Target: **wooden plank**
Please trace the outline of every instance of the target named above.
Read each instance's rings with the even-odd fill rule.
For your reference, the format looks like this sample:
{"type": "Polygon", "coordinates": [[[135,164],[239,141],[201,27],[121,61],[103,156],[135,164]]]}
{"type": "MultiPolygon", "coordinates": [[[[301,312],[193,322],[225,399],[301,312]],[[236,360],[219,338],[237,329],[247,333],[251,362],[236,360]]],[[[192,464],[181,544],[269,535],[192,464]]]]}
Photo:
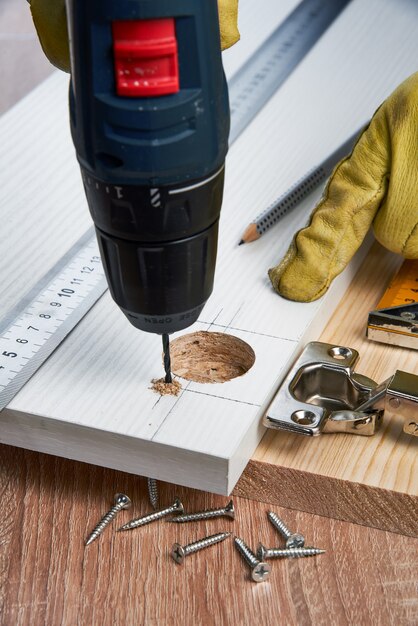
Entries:
{"type": "MultiPolygon", "coordinates": [[[[151,379],[162,375],[160,337],[140,333],[130,326],[106,294],[0,416],[0,441],[72,457],[224,493],[231,490],[263,433],[258,421],[287,367],[303,343],[318,336],[351,279],[355,265],[339,278],[325,298],[309,305],[285,302],[272,291],[265,272],[281,257],[294,231],[304,223],[319,192],[253,246],[236,246],[245,224],[315,163],[320,162],[370,116],[372,111],[400,80],[415,69],[413,51],[418,45],[415,29],[417,10],[413,4],[398,9],[392,1],[363,3],[354,0],[232,148],[227,162],[227,177],[215,291],[195,328],[212,328],[246,337],[257,353],[256,365],[242,378],[219,386],[187,385],[179,398],[157,398],[149,388],[151,379]],[[309,94],[309,109],[301,92],[309,94]],[[254,402],[247,394],[255,389],[254,402]]],[[[1,160],[8,165],[1,170],[5,244],[0,262],[0,297],[6,313],[87,228],[90,222],[68,129],[66,105],[67,77],[57,74],[2,119],[1,124],[1,160]]],[[[243,40],[224,57],[230,75],[294,6],[297,0],[279,3],[270,0],[262,13],[253,5],[244,5],[240,20],[243,40]]]]}
{"type": "MultiPolygon", "coordinates": [[[[246,571],[236,555],[225,551],[226,546],[196,555],[192,570],[172,571],[165,550],[177,537],[188,542],[193,534],[215,532],[215,524],[194,525],[182,535],[172,535],[169,525],[154,526],[151,534],[133,536],[121,558],[120,545],[113,544],[108,535],[92,555],[83,553],[82,540],[107,507],[113,491],[124,489],[137,496],[136,510],[147,511],[144,480],[82,464],[65,461],[0,445],[0,622],[5,625],[22,626],[46,623],[52,626],[66,624],[123,625],[131,623],[206,626],[255,622],[300,626],[315,624],[394,624],[403,626],[417,623],[416,543],[406,538],[289,510],[274,508],[292,528],[302,530],[307,538],[329,548],[322,561],[287,562],[275,563],[271,582],[257,587],[243,579],[246,571]],[[100,578],[93,584],[94,571],[100,571],[100,578]],[[225,567],[218,576],[213,575],[218,567],[225,567]],[[151,554],[151,541],[156,548],[151,554]]],[[[261,536],[275,544],[277,539],[265,522],[265,506],[235,498],[238,509],[237,531],[254,545],[261,536]]],[[[224,499],[182,489],[180,493],[191,509],[223,504],[224,499]]],[[[162,485],[161,495],[168,503],[178,490],[162,485]]],[[[7,4],[20,11],[27,10],[26,4],[8,0],[7,4]]],[[[0,103],[4,102],[5,90],[1,90],[0,103]]],[[[253,36],[252,28],[245,38],[253,36]]]]}
{"type": "MultiPolygon", "coordinates": [[[[382,429],[371,438],[343,434],[325,435],[313,439],[283,432],[268,430],[236,488],[235,493],[260,500],[414,536],[418,536],[418,439],[404,433],[402,420],[386,414],[382,429]]],[[[365,337],[368,312],[373,308],[402,261],[401,257],[384,250],[379,244],[375,244],[321,337],[323,341],[351,347],[359,351],[361,358],[356,370],[379,382],[386,379],[398,369],[418,374],[418,361],[416,351],[372,342],[365,337]]]]}
{"type": "MultiPolygon", "coordinates": [[[[130,532],[116,534],[115,529],[125,521],[149,511],[144,479],[113,471],[0,445],[0,489],[2,514],[0,518],[0,622],[5,626],[88,624],[92,626],[122,626],[126,624],[189,626],[224,626],[255,623],[290,626],[381,625],[412,626],[418,619],[417,558],[418,541],[398,535],[281,508],[272,507],[291,528],[302,532],[308,543],[325,548],[327,552],[317,558],[273,561],[270,581],[257,585],[249,580],[248,571],[229,539],[222,544],[188,557],[183,566],[177,566],[168,555],[173,542],[185,543],[225,529],[241,537],[255,548],[260,539],[268,545],[281,544],[277,534],[267,520],[265,504],[235,497],[236,521],[220,519],[209,522],[178,525],[161,522],[130,532]],[[125,491],[133,499],[133,509],[120,513],[117,521],[94,543],[84,550],[84,539],[112,502],[113,492],[125,491]]],[[[171,503],[177,494],[189,510],[224,505],[226,498],[161,483],[160,496],[162,504],[171,503]]]]}

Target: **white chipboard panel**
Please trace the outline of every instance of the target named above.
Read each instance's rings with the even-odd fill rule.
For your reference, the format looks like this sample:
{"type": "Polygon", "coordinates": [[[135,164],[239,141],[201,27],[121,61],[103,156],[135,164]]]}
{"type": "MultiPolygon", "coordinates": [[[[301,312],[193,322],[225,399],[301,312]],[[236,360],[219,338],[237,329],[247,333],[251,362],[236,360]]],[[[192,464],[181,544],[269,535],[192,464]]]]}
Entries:
{"type": "MultiPolygon", "coordinates": [[[[228,152],[215,289],[200,318],[188,331],[207,329],[235,335],[250,343],[256,355],[255,365],[242,377],[223,384],[206,385],[184,382],[180,397],[160,397],[150,390],[150,379],[162,376],[161,338],[133,329],[106,293],[0,415],[0,441],[220,493],[230,493],[262,435],[259,419],[293,359],[308,339],[316,339],[340,300],[367,248],[367,243],[321,301],[304,305],[283,300],[271,289],[266,270],[278,262],[296,230],[304,224],[321,191],[311,195],[256,244],[236,246],[246,224],[307,171],[320,162],[367,120],[383,99],[416,68],[418,5],[411,0],[353,0],[228,152]]],[[[68,76],[56,73],[0,119],[0,176],[2,224],[0,266],[0,297],[2,317],[10,310],[89,227],[90,219],[68,127],[67,96],[68,76]]],[[[260,3],[241,3],[240,26],[242,40],[223,56],[229,77],[287,15],[298,2],[267,0],[260,3]]]]}

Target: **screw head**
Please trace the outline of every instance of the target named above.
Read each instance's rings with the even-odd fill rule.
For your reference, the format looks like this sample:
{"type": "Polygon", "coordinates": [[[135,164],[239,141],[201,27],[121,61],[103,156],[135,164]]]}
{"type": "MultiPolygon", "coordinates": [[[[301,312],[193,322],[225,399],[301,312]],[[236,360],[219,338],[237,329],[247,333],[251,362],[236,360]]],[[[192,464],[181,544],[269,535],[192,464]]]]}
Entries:
{"type": "Polygon", "coordinates": [[[418,422],[411,421],[411,422],[404,427],[404,430],[407,434],[416,435],[418,434],[418,422]]]}
{"type": "Polygon", "coordinates": [[[182,503],[179,498],[176,498],[173,507],[174,511],[176,514],[180,514],[184,513],[184,508],[182,503]]]}
{"type": "Polygon", "coordinates": [[[294,533],[287,538],[286,543],[286,547],[288,548],[303,547],[305,543],[305,539],[304,539],[303,535],[302,535],[298,533],[294,533]]]}
{"type": "Polygon", "coordinates": [[[260,561],[264,561],[266,557],[267,549],[261,542],[258,545],[256,555],[258,560],[259,559],[260,561]]]}
{"type": "Polygon", "coordinates": [[[389,399],[389,404],[392,408],[396,409],[400,407],[401,403],[401,401],[400,399],[396,397],[393,397],[389,399]]]}
{"type": "Polygon", "coordinates": [[[270,575],[271,570],[271,566],[264,562],[260,562],[253,568],[251,573],[252,579],[256,582],[262,582],[268,579],[270,575]]]}
{"type": "Polygon", "coordinates": [[[403,312],[401,312],[400,315],[403,318],[408,320],[412,320],[415,319],[416,316],[415,313],[407,311],[403,312]]]}
{"type": "Polygon", "coordinates": [[[236,518],[235,517],[235,512],[233,502],[231,499],[225,508],[225,514],[232,519],[236,518]]]}
{"type": "Polygon", "coordinates": [[[124,509],[129,509],[132,505],[132,503],[129,497],[125,494],[121,493],[117,493],[114,497],[115,501],[115,505],[116,504],[124,505],[121,507],[124,509]]]}
{"type": "Polygon", "coordinates": [[[172,547],[171,554],[172,557],[176,563],[181,564],[183,563],[185,556],[185,552],[182,546],[178,543],[174,543],[172,547]]]}

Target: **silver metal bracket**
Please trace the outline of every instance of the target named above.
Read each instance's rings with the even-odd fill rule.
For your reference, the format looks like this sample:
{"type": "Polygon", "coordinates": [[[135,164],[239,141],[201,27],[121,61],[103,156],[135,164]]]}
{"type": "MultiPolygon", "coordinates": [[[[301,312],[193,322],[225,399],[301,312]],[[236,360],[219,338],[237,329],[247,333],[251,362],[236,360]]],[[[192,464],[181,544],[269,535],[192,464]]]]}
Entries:
{"type": "Polygon", "coordinates": [[[306,347],[289,372],[263,419],[264,425],[268,427],[313,436],[323,433],[333,433],[340,432],[366,436],[371,436],[379,429],[385,412],[396,414],[404,419],[404,432],[418,437],[418,375],[399,371],[381,384],[353,371],[360,354],[352,348],[317,342],[310,342],[306,347]]]}

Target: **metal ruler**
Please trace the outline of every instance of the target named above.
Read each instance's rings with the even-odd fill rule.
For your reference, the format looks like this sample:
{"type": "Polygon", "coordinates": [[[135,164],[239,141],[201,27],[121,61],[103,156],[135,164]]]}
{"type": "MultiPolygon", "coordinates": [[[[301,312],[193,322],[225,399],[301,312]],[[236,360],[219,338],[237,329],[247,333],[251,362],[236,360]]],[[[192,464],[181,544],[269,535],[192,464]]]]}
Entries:
{"type": "Polygon", "coordinates": [[[231,116],[230,144],[232,144],[296,67],[339,14],[349,4],[350,0],[303,0],[285,20],[256,51],[248,61],[231,78],[228,84],[231,116]]]}
{"type": "Polygon", "coordinates": [[[0,410],[4,408],[84,316],[106,290],[107,286],[93,226],[80,239],[10,312],[0,325],[0,410]]]}
{"type": "Polygon", "coordinates": [[[418,349],[418,260],[407,260],[403,264],[391,283],[374,311],[370,312],[367,325],[367,334],[368,338],[379,342],[411,348],[418,349]]]}
{"type": "MultiPolygon", "coordinates": [[[[104,293],[107,286],[93,227],[85,234],[31,290],[0,323],[0,410],[4,408],[104,293]]],[[[231,114],[230,145],[234,142],[313,46],[350,0],[303,0],[287,18],[257,50],[229,81],[229,94],[231,114]]]]}

